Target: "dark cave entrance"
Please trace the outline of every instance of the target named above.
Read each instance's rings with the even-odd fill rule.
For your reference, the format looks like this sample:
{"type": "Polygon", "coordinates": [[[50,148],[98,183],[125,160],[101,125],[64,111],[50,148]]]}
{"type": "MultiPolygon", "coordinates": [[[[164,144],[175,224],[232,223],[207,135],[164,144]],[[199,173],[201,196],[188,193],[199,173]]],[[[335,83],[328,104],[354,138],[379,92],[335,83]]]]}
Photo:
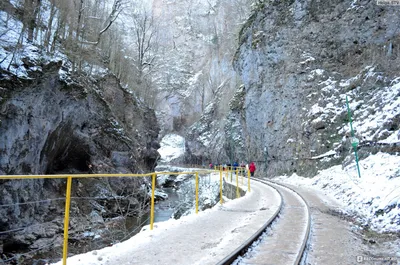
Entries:
{"type": "Polygon", "coordinates": [[[49,135],[42,153],[42,160],[44,156],[48,166],[45,167],[45,174],[77,173],[85,172],[84,173],[89,172],[89,166],[91,159],[89,151],[89,146],[86,139],[75,135],[69,124],[64,124],[49,135]]]}
{"type": "Polygon", "coordinates": [[[23,243],[13,239],[12,239],[3,244],[3,254],[9,254],[21,252],[25,252],[29,250],[29,245],[25,243],[23,243]]]}
{"type": "Polygon", "coordinates": [[[85,172],[89,172],[90,156],[88,153],[88,147],[84,145],[80,145],[79,143],[74,143],[73,146],[70,146],[66,149],[61,151],[53,158],[52,163],[47,166],[46,174],[52,174],[64,172],[66,173],[85,172]]]}

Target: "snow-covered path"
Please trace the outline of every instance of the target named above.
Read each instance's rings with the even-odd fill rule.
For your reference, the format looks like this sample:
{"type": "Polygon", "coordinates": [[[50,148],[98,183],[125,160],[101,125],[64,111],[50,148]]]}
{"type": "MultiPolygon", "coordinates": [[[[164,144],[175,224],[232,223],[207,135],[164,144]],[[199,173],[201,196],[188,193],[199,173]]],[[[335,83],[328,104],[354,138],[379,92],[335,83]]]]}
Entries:
{"type": "Polygon", "coordinates": [[[279,213],[279,217],[275,219],[273,224],[269,226],[259,242],[253,243],[252,251],[245,254],[244,257],[239,257],[240,265],[265,264],[267,260],[269,264],[273,264],[288,265],[299,264],[304,252],[310,229],[311,222],[309,213],[309,209],[303,198],[299,196],[296,192],[280,185],[269,183],[273,187],[278,190],[282,197],[283,203],[282,207],[279,213]]]}
{"type": "MultiPolygon", "coordinates": [[[[308,264],[355,264],[358,258],[370,258],[373,253],[377,257],[391,257],[400,259],[400,252],[391,250],[370,252],[364,241],[353,232],[355,224],[346,221],[335,215],[341,213],[354,214],[364,222],[377,230],[388,231],[398,231],[399,207],[390,207],[398,204],[400,186],[399,179],[399,157],[386,154],[379,153],[360,161],[362,178],[358,178],[354,163],[346,167],[337,166],[321,171],[315,178],[303,178],[296,175],[276,177],[275,181],[290,185],[304,196],[311,208],[313,225],[307,260],[308,264]]],[[[277,193],[271,198],[261,197],[272,188],[261,187],[252,181],[252,191],[241,198],[230,201],[195,215],[185,216],[178,220],[171,219],[165,222],[156,223],[153,231],[143,231],[127,241],[99,250],[71,257],[67,261],[67,265],[101,265],[116,264],[120,265],[137,264],[215,264],[235,249],[268,220],[276,208],[278,197],[277,193]],[[268,210],[260,211],[263,207],[268,210]]]]}
{"type": "MultiPolygon", "coordinates": [[[[252,191],[247,193],[244,197],[226,202],[222,205],[217,205],[211,209],[184,217],[178,220],[171,219],[165,222],[156,223],[152,232],[147,228],[127,241],[99,250],[70,257],[67,261],[67,265],[107,265],[116,264],[120,265],[143,264],[216,264],[241,245],[264,224],[278,210],[281,199],[275,190],[262,184],[252,181],[252,191]]],[[[341,206],[333,199],[314,189],[296,186],[290,186],[301,194],[306,200],[310,206],[312,217],[311,238],[308,243],[306,259],[307,264],[324,264],[328,265],[345,264],[354,264],[360,258],[383,257],[400,258],[399,253],[392,250],[370,252],[364,241],[353,232],[353,224],[342,219],[334,214],[340,212],[341,206]]],[[[280,227],[275,224],[265,233],[263,240],[271,241],[275,234],[282,233],[277,239],[290,242],[292,236],[285,238],[285,232],[276,230],[280,227]]],[[[284,220],[279,218],[277,222],[296,222],[297,218],[285,218],[281,216],[284,220]]],[[[271,254],[285,253],[284,248],[276,247],[276,251],[266,251],[271,254]]],[[[259,252],[266,252],[257,247],[259,242],[253,248],[256,253],[249,253],[252,257],[259,252]]],[[[247,264],[245,259],[240,258],[233,264],[247,264]]],[[[289,207],[290,211],[297,208],[289,207]]],[[[60,260],[56,265],[62,265],[60,260]]],[[[365,261],[364,264],[372,264],[365,261]]]]}
{"type": "MultiPolygon", "coordinates": [[[[67,265],[111,265],[117,264],[121,265],[144,264],[216,264],[238,247],[253,234],[262,227],[265,223],[277,210],[281,201],[279,194],[272,188],[260,183],[252,182],[251,190],[244,197],[227,202],[195,215],[185,216],[178,220],[156,223],[153,231],[147,230],[140,233],[126,241],[104,249],[70,257],[67,261],[67,265]]],[[[61,261],[55,264],[62,264],[61,261]]]]}
{"type": "Polygon", "coordinates": [[[307,264],[335,265],[340,264],[353,264],[357,261],[357,256],[362,256],[363,252],[360,247],[362,244],[361,239],[355,237],[351,230],[351,224],[348,222],[332,214],[334,212],[338,212],[340,207],[335,201],[331,200],[318,191],[302,187],[301,187],[284,184],[302,195],[307,202],[310,208],[312,219],[311,235],[308,243],[307,260],[307,264]]]}

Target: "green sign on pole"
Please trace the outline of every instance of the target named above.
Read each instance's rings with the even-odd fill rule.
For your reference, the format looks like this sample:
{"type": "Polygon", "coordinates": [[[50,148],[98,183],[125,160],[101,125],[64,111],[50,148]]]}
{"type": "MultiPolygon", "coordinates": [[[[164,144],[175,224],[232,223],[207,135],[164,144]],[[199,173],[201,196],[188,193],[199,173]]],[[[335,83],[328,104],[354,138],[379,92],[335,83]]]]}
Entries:
{"type": "Polygon", "coordinates": [[[354,132],[352,124],[351,113],[348,100],[348,98],[346,95],[346,102],[348,114],[349,121],[351,132],[352,140],[351,138],[351,143],[353,147],[355,155],[356,164],[358,173],[358,175],[361,179],[361,176],[359,166],[357,150],[357,147],[359,143],[359,140],[354,136],[354,132]]]}

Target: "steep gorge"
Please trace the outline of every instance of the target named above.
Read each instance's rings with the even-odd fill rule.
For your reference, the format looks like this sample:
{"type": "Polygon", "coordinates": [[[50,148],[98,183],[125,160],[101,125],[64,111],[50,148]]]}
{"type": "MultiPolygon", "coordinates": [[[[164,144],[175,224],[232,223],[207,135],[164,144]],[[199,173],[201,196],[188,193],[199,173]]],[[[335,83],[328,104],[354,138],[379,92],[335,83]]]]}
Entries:
{"type": "MultiPolygon", "coordinates": [[[[239,47],[235,55],[233,63],[243,82],[236,95],[230,102],[230,112],[223,122],[226,126],[213,127],[212,132],[203,133],[204,122],[192,126],[193,143],[188,146],[201,146],[208,151],[213,148],[206,139],[221,138],[219,146],[225,146],[225,152],[218,156],[210,155],[209,159],[220,162],[235,160],[256,161],[263,176],[274,176],[296,172],[305,176],[314,176],[319,170],[335,165],[354,161],[346,105],[346,96],[348,96],[353,115],[355,135],[360,140],[359,153],[362,160],[371,153],[382,151],[394,154],[399,151],[398,145],[386,144],[385,139],[397,138],[399,130],[398,101],[398,85],[400,50],[399,27],[400,23],[399,10],[391,6],[378,6],[375,1],[332,1],[302,0],[278,1],[258,1],[252,14],[241,30],[239,38],[239,47]],[[207,134],[217,136],[208,138],[207,134]]],[[[206,114],[202,118],[212,124],[212,115],[206,114]]]]}
{"type": "MultiPolygon", "coordinates": [[[[240,32],[238,49],[233,59],[233,66],[241,77],[242,85],[228,66],[229,53],[224,53],[215,65],[201,72],[191,71],[190,78],[177,87],[184,92],[188,87],[197,93],[201,83],[195,78],[204,74],[213,92],[200,120],[188,130],[186,145],[186,163],[221,163],[232,161],[255,161],[262,176],[268,177],[296,172],[305,176],[313,176],[320,170],[336,164],[346,164],[353,161],[345,98],[349,97],[354,116],[356,135],[360,140],[359,152],[361,159],[377,151],[399,153],[399,147],[381,141],[398,136],[400,120],[397,101],[400,94],[399,77],[400,42],[398,25],[400,25],[399,11],[391,7],[378,7],[374,1],[347,1],[288,0],[284,1],[256,1],[252,14],[240,32]],[[215,67],[224,73],[220,77],[215,67]],[[383,112],[388,106],[392,112],[383,112]]],[[[20,78],[5,70],[0,71],[0,174],[35,174],[141,172],[153,170],[157,162],[159,145],[157,141],[159,129],[154,111],[143,104],[111,74],[93,75],[71,74],[68,60],[37,63],[23,58],[26,68],[30,68],[29,78],[20,78]]],[[[0,235],[3,256],[11,258],[13,249],[24,252],[43,247],[49,243],[61,244],[63,203],[59,198],[64,197],[66,180],[1,180],[0,204],[13,206],[0,208],[0,231],[17,230],[13,234],[0,235]],[[35,203],[44,199],[54,200],[46,203],[35,203]]],[[[93,198],[87,201],[73,201],[71,231],[78,250],[80,240],[93,240],[94,236],[83,238],[83,234],[105,226],[116,217],[139,214],[147,202],[147,179],[75,179],[73,185],[73,197],[93,198]],[[124,209],[133,206],[128,213],[120,210],[124,209]]],[[[208,44],[220,52],[226,52],[217,43],[208,44]]],[[[186,128],[175,128],[166,123],[167,130],[178,130],[184,132],[186,128]]],[[[184,107],[175,118],[185,119],[184,107]]],[[[199,108],[189,107],[190,111],[200,112],[199,108]]],[[[163,74],[170,75],[168,64],[163,74]]],[[[166,109],[172,108],[171,104],[164,104],[166,109]]],[[[196,93],[196,107],[200,97],[196,93]]],[[[214,22],[220,26],[221,19],[214,22]]]]}
{"type": "MultiPolygon", "coordinates": [[[[399,130],[398,115],[395,111],[383,118],[392,128],[385,134],[380,134],[388,128],[377,122],[365,130],[363,122],[374,121],[372,110],[376,113],[382,112],[385,106],[396,100],[396,92],[391,100],[373,96],[393,89],[399,72],[400,41],[398,33],[400,23],[399,12],[396,8],[378,6],[375,1],[329,1],[264,1],[242,30],[241,45],[236,56],[235,66],[240,73],[246,88],[246,135],[254,140],[249,142],[249,148],[254,150],[253,159],[268,162],[263,165],[269,175],[274,175],[298,171],[302,174],[313,175],[319,170],[352,159],[345,95],[351,99],[354,115],[356,136],[362,143],[366,141],[379,142],[399,130]],[[332,150],[335,155],[328,159],[319,156],[327,153],[332,150]],[[260,150],[257,146],[262,146],[265,150],[260,150]]],[[[361,158],[367,156],[372,149],[360,148],[361,158]]]]}

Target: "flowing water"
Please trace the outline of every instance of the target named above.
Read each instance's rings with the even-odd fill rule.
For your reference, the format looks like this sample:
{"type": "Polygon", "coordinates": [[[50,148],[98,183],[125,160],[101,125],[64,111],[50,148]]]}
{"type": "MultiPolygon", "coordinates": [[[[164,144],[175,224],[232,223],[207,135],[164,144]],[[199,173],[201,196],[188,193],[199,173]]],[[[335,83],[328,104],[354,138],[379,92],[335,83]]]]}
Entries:
{"type": "Polygon", "coordinates": [[[176,207],[179,203],[179,196],[177,191],[173,188],[163,188],[163,191],[168,194],[168,199],[160,201],[159,201],[155,204],[154,221],[155,222],[160,222],[169,220],[172,216],[174,212],[176,207]]]}

